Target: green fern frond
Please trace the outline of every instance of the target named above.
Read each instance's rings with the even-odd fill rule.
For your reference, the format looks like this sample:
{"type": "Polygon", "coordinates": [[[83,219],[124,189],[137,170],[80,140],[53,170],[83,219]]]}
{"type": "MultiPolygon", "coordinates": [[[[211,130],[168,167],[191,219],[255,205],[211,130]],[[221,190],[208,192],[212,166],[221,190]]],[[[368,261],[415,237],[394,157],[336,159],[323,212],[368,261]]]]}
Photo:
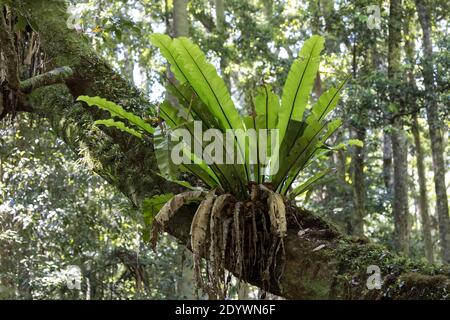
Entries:
{"type": "Polygon", "coordinates": [[[77,101],[81,101],[85,102],[88,106],[96,106],[100,108],[109,112],[112,117],[116,117],[128,120],[129,122],[145,132],[150,134],[154,133],[154,129],[151,125],[147,123],[140,117],[130,112],[125,111],[122,107],[112,102],[100,97],[79,96],[77,101]]]}
{"type": "Polygon", "coordinates": [[[104,125],[108,127],[114,127],[124,132],[126,132],[139,138],[142,139],[142,134],[139,132],[131,128],[127,127],[124,123],[120,121],[116,121],[112,119],[106,119],[102,120],[98,120],[94,122],[94,124],[99,125],[104,125]]]}

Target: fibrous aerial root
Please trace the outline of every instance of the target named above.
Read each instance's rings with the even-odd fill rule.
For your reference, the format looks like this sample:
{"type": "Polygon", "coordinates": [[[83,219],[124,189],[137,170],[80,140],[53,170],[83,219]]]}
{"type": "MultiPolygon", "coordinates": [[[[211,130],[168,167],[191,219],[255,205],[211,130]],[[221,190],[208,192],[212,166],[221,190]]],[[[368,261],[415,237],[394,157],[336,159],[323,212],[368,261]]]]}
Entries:
{"type": "Polygon", "coordinates": [[[275,282],[279,284],[283,269],[283,265],[277,265],[276,261],[284,261],[284,248],[283,239],[287,233],[287,225],[285,201],[282,195],[274,192],[263,185],[251,185],[251,198],[239,201],[231,194],[219,194],[218,190],[213,190],[209,192],[193,191],[178,194],[165,204],[155,218],[153,226],[153,244],[155,244],[158,232],[163,229],[170,219],[182,206],[192,202],[200,202],[191,224],[190,233],[190,245],[194,258],[194,267],[197,286],[203,290],[212,299],[224,299],[227,295],[232,274],[239,278],[247,281],[258,280],[263,283],[263,290],[268,290],[271,283],[275,282]],[[203,265],[201,257],[206,259],[203,265]]]}

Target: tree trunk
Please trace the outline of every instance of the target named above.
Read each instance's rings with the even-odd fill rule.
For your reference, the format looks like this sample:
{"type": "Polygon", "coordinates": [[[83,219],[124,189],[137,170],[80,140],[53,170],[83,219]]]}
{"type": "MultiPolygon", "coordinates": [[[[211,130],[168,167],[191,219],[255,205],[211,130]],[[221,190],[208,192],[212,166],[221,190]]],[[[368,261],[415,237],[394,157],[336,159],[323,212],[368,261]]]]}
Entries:
{"type": "MultiPolygon", "coordinates": [[[[416,156],[418,178],[419,190],[419,195],[418,204],[421,220],[421,227],[424,246],[425,256],[430,263],[434,263],[434,258],[429,211],[429,206],[427,192],[425,172],[424,157],[423,149],[421,144],[420,127],[418,120],[418,111],[412,115],[412,122],[411,129],[413,137],[416,156]]],[[[405,35],[405,50],[407,61],[410,66],[407,72],[407,80],[411,91],[417,92],[413,71],[415,66],[415,59],[414,55],[415,47],[413,39],[415,38],[415,33],[411,26],[413,19],[413,15],[414,11],[408,11],[408,13],[405,17],[404,29],[405,35]]],[[[410,109],[417,109],[416,99],[414,94],[408,94],[406,101],[409,101],[410,109]]]]}
{"type": "Polygon", "coordinates": [[[422,28],[423,36],[422,40],[423,50],[422,68],[426,95],[425,98],[427,118],[431,143],[436,199],[436,205],[439,224],[439,229],[441,252],[442,260],[446,263],[450,263],[450,225],[448,201],[445,178],[447,165],[446,167],[444,156],[443,136],[444,126],[438,115],[438,108],[435,97],[434,71],[433,60],[431,30],[431,18],[429,4],[423,0],[415,0],[416,6],[420,23],[422,28]]]}
{"type": "Polygon", "coordinates": [[[394,244],[397,251],[406,255],[409,254],[410,237],[408,203],[408,184],[407,161],[407,145],[406,136],[401,125],[397,123],[391,134],[393,149],[394,177],[394,192],[393,207],[394,229],[394,244]]]}
{"type": "MultiPolygon", "coordinates": [[[[224,0],[215,0],[216,25],[216,29],[219,37],[223,44],[225,43],[228,37],[225,21],[225,4],[224,0]]],[[[231,81],[230,76],[226,69],[227,69],[228,65],[227,50],[222,49],[219,53],[220,59],[220,67],[221,75],[225,82],[229,90],[231,91],[231,81]]]]}
{"type": "Polygon", "coordinates": [[[173,0],[173,27],[174,37],[189,36],[189,23],[187,9],[187,5],[190,0],[173,0]]]}
{"type": "MultiPolygon", "coordinates": [[[[353,196],[354,212],[352,216],[352,234],[359,236],[363,236],[364,234],[365,196],[365,185],[364,181],[365,177],[364,172],[364,157],[363,148],[355,146],[352,156],[352,186],[353,196]]],[[[365,129],[361,124],[362,116],[359,112],[355,125],[354,123],[355,138],[361,140],[364,144],[366,132],[365,129]]],[[[354,34],[355,39],[353,45],[352,56],[353,54],[352,65],[352,74],[354,79],[356,80],[358,73],[357,55],[358,49],[357,34],[354,34]]]]}
{"type": "Polygon", "coordinates": [[[273,12],[273,1],[271,0],[262,0],[263,7],[264,13],[265,16],[268,21],[272,18],[273,12]]]}
{"type": "Polygon", "coordinates": [[[249,298],[249,286],[247,283],[243,282],[240,282],[238,288],[238,299],[241,300],[248,300],[249,298]]]}
{"type": "MultiPolygon", "coordinates": [[[[63,84],[49,86],[34,90],[28,97],[34,112],[48,119],[55,133],[60,137],[90,165],[92,169],[122,191],[139,208],[146,197],[167,192],[180,192],[178,186],[167,182],[158,176],[151,139],[142,142],[125,133],[93,126],[95,120],[108,115],[74,102],[74,98],[82,94],[101,96],[121,104],[125,109],[140,114],[148,104],[133,86],[119,77],[109,66],[99,59],[85,40],[66,28],[65,19],[65,0],[30,0],[24,2],[23,12],[32,12],[29,20],[40,35],[41,47],[50,58],[51,64],[46,67],[71,66],[74,76],[63,84]]],[[[284,241],[285,259],[276,257],[278,266],[285,265],[282,279],[271,279],[269,291],[274,294],[292,299],[364,299],[445,298],[450,288],[450,282],[446,270],[422,265],[389,253],[385,248],[344,237],[330,225],[314,214],[288,205],[288,215],[296,218],[297,222],[290,222],[287,235],[284,241]],[[370,290],[365,286],[368,279],[367,269],[370,264],[380,267],[382,283],[381,289],[370,290]]],[[[189,244],[190,223],[197,208],[191,204],[178,213],[168,222],[165,230],[184,244],[189,244]]],[[[240,280],[262,287],[262,278],[247,279],[240,280]]]]}
{"type": "Polygon", "coordinates": [[[427,193],[425,172],[424,161],[423,149],[421,143],[420,133],[418,120],[416,113],[413,117],[412,129],[412,133],[414,138],[417,166],[417,170],[419,186],[419,206],[424,244],[425,248],[425,255],[427,259],[430,263],[434,262],[433,246],[431,232],[431,227],[429,213],[429,207],[427,193]]]}
{"type": "MultiPolygon", "coordinates": [[[[364,236],[364,227],[365,205],[366,195],[364,167],[364,147],[354,146],[353,163],[353,194],[354,208],[355,214],[353,231],[354,235],[359,236],[364,236]]],[[[360,140],[364,143],[365,142],[366,132],[365,128],[357,128],[355,138],[360,140]]]]}
{"type": "MultiPolygon", "coordinates": [[[[396,250],[406,255],[409,255],[409,225],[408,202],[408,192],[407,153],[408,151],[406,134],[403,128],[402,120],[399,116],[394,122],[391,134],[391,139],[392,143],[394,172],[393,178],[394,188],[393,211],[394,223],[394,242],[396,250]]],[[[402,5],[400,0],[391,0],[390,5],[389,30],[389,37],[388,60],[389,64],[388,73],[389,80],[395,81],[399,80],[400,50],[402,19],[402,5]]],[[[391,92],[390,97],[391,102],[399,106],[399,98],[395,93],[391,92]]]]}
{"type": "Polygon", "coordinates": [[[215,4],[216,22],[216,27],[219,32],[221,32],[224,30],[225,24],[225,8],[224,1],[222,0],[215,0],[215,4]]]}
{"type": "Polygon", "coordinates": [[[388,197],[392,198],[393,192],[393,180],[392,157],[393,159],[392,152],[392,143],[390,134],[387,132],[386,127],[390,124],[386,124],[385,129],[383,133],[383,178],[388,197]]]}

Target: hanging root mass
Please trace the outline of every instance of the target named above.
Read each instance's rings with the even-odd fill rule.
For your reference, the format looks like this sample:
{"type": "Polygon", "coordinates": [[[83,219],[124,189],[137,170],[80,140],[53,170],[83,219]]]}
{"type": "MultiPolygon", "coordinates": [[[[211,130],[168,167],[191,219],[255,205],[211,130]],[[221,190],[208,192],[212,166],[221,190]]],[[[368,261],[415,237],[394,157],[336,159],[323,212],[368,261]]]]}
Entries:
{"type": "Polygon", "coordinates": [[[268,290],[271,283],[275,281],[278,285],[283,272],[284,258],[284,247],[283,240],[287,232],[286,212],[284,198],[263,185],[253,184],[251,188],[251,198],[245,201],[238,201],[232,194],[217,194],[216,190],[209,192],[194,191],[178,194],[166,203],[155,218],[153,233],[153,243],[155,247],[158,233],[182,206],[192,202],[200,202],[193,219],[190,230],[191,246],[194,258],[194,266],[197,286],[207,293],[210,299],[224,299],[227,295],[232,273],[239,279],[244,279],[249,282],[256,280],[263,284],[263,290],[268,290]],[[277,260],[282,262],[277,265],[277,260]],[[205,258],[204,264],[201,258],[205,258]]]}

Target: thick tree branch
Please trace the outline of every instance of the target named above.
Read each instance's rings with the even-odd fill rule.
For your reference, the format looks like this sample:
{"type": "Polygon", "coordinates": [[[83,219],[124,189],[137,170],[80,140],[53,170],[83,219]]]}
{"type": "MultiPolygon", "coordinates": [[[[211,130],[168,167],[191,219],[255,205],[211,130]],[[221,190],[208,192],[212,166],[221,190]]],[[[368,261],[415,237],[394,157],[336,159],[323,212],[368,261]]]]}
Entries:
{"type": "MultiPolygon", "coordinates": [[[[412,261],[407,258],[397,256],[389,252],[385,247],[368,243],[360,238],[350,238],[342,235],[331,225],[308,211],[290,207],[289,211],[291,217],[296,216],[289,223],[287,236],[284,240],[286,255],[284,274],[280,280],[272,278],[269,292],[290,299],[446,299],[450,284],[448,268],[439,268],[412,261]],[[381,288],[367,289],[367,283],[373,284],[367,272],[369,266],[378,267],[380,272],[381,288]]],[[[174,236],[182,243],[190,247],[190,225],[195,211],[194,207],[183,207],[168,223],[165,229],[168,233],[174,236]]],[[[241,279],[257,286],[261,286],[261,279],[241,279]]],[[[275,265],[282,266],[282,261],[277,261],[275,265]]]]}
{"type": "Polygon", "coordinates": [[[20,86],[19,87],[21,91],[25,93],[29,93],[35,89],[42,87],[51,85],[59,83],[63,83],[73,76],[73,70],[69,67],[60,67],[43,74],[36,76],[26,80],[20,82],[20,86]]]}

